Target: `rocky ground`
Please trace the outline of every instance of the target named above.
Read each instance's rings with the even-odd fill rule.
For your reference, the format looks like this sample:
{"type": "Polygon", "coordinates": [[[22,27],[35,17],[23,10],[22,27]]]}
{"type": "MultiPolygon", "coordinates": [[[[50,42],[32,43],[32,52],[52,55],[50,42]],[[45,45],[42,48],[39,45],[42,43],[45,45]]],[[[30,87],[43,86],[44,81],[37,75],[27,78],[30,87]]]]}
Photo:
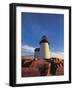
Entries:
{"type": "Polygon", "coordinates": [[[49,76],[60,75],[64,75],[64,60],[55,59],[51,60],[47,61],[49,60],[39,59],[41,60],[37,59],[39,60],[32,59],[34,60],[30,60],[22,59],[22,72],[21,70],[22,74],[22,77],[27,77],[40,76],[49,76]]]}

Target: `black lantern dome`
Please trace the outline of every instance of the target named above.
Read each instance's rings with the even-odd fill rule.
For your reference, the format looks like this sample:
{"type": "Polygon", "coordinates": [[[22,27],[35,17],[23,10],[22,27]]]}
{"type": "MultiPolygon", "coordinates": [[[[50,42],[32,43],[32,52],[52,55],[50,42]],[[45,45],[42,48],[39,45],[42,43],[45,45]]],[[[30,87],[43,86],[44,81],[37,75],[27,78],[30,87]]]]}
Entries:
{"type": "Polygon", "coordinates": [[[45,36],[42,36],[42,38],[40,42],[40,44],[43,43],[47,42],[49,44],[47,36],[43,35],[45,36]]]}

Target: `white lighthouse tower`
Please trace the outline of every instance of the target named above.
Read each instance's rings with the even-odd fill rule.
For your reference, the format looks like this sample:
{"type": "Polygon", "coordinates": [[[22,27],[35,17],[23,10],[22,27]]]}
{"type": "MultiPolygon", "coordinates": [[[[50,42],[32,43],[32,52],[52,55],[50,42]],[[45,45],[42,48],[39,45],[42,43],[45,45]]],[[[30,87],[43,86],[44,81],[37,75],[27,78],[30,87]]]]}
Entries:
{"type": "Polygon", "coordinates": [[[40,46],[39,57],[41,59],[49,59],[50,57],[50,52],[48,39],[46,36],[43,36],[40,42],[40,46]]]}

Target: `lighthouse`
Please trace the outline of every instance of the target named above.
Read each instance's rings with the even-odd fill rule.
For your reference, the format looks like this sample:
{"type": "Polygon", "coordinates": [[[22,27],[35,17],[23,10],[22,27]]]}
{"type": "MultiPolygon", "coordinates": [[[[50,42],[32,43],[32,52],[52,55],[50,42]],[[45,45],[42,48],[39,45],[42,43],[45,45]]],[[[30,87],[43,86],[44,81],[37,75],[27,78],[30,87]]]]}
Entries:
{"type": "Polygon", "coordinates": [[[49,42],[47,36],[43,35],[45,36],[42,36],[40,43],[40,47],[39,56],[40,59],[50,59],[50,55],[49,42]]]}

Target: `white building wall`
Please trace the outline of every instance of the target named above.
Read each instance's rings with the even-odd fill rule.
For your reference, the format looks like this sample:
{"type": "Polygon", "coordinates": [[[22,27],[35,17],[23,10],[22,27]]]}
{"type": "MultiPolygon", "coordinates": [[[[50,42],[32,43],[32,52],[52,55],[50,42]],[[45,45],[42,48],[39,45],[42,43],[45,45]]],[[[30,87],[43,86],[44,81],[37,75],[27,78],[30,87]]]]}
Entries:
{"type": "Polygon", "coordinates": [[[38,59],[39,55],[39,51],[35,51],[34,56],[34,57],[38,59]]]}

